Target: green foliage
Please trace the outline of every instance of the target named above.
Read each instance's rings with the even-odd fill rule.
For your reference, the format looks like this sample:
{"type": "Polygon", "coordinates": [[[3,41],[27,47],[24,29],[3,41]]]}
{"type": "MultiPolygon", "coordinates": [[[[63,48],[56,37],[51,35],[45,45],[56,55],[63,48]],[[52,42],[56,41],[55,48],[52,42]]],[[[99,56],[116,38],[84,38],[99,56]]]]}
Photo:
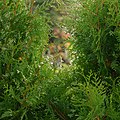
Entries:
{"type": "Polygon", "coordinates": [[[120,10],[119,12],[120,2],[119,4],[118,0],[113,0],[112,2],[109,0],[104,1],[102,0],[97,0],[93,2],[92,0],[85,0],[87,1],[80,2],[81,7],[80,7],[77,15],[79,15],[76,21],[76,38],[77,40],[76,45],[77,55],[79,55],[78,59],[76,58],[78,64],[85,68],[86,72],[87,72],[91,69],[95,71],[99,74],[103,76],[109,76],[109,75],[113,77],[119,76],[120,72],[119,70],[120,62],[119,54],[120,52],[119,45],[120,47],[119,34],[119,28],[120,28],[119,24],[119,20],[120,10]]]}
{"type": "MultiPolygon", "coordinates": [[[[119,10],[120,4],[118,0],[95,0],[97,1],[89,0],[74,0],[74,6],[70,0],[53,0],[37,1],[39,5],[39,9],[31,12],[24,1],[15,1],[7,0],[5,1],[0,1],[0,92],[0,119],[7,120],[14,120],[18,119],[25,120],[92,120],[120,120],[120,110],[120,72],[119,68],[120,64],[119,58],[120,48],[120,28],[119,22],[120,12],[119,10]],[[63,5],[68,5],[65,11],[71,13],[61,17],[65,18],[59,26],[67,24],[67,28],[75,33],[74,46],[71,51],[74,50],[72,54],[75,59],[74,62],[75,64],[61,68],[54,69],[43,56],[44,50],[48,41],[49,27],[47,24],[51,22],[50,17],[56,18],[52,21],[55,22],[58,16],[63,14],[63,5]],[[47,10],[51,10],[52,13],[49,14],[47,10]],[[53,15],[58,13],[57,17],[53,15]]],[[[57,22],[60,23],[59,19],[57,22]]]]}
{"type": "Polygon", "coordinates": [[[16,119],[18,118],[22,120],[23,118],[27,119],[27,115],[30,109],[35,107],[36,106],[40,103],[42,98],[42,94],[40,90],[40,83],[43,78],[43,77],[39,74],[43,72],[41,68],[42,64],[40,63],[43,61],[42,54],[44,49],[44,45],[47,43],[48,37],[48,27],[43,17],[37,14],[31,14],[27,11],[25,7],[24,2],[18,1],[15,2],[11,1],[4,1],[6,2],[1,1],[0,4],[0,77],[1,81],[0,88],[1,93],[0,94],[0,113],[1,119],[16,119]]]}
{"type": "Polygon", "coordinates": [[[53,27],[54,26],[60,26],[60,24],[61,20],[59,19],[63,19],[61,17],[63,16],[65,9],[63,11],[61,7],[65,7],[65,5],[64,0],[36,0],[36,4],[38,5],[40,9],[41,9],[43,10],[39,12],[42,14],[45,14],[45,16],[48,21],[49,25],[53,27]],[[43,12],[44,11],[46,12],[43,12]]]}
{"type": "Polygon", "coordinates": [[[45,99],[49,104],[50,102],[49,107],[51,107],[50,111],[52,111],[55,115],[56,116],[61,119],[61,115],[64,119],[81,120],[87,120],[100,119],[115,120],[119,119],[120,114],[119,113],[119,107],[120,109],[119,103],[119,99],[120,93],[118,92],[120,87],[119,84],[115,87],[114,85],[116,85],[113,83],[112,91],[113,89],[112,95],[111,93],[109,98],[107,94],[105,94],[105,92],[107,88],[104,87],[104,82],[101,82],[101,80],[96,73],[90,72],[89,73],[87,76],[82,72],[81,73],[81,77],[82,75],[85,81],[83,84],[80,80],[78,81],[80,78],[76,78],[76,81],[73,75],[74,73],[74,69],[77,69],[72,66],[71,68],[70,66],[71,71],[68,71],[70,70],[66,68],[63,70],[59,70],[59,72],[55,74],[52,78],[42,82],[43,84],[43,90],[45,90],[45,99]]]}
{"type": "Polygon", "coordinates": [[[72,80],[72,73],[73,75],[72,70],[75,68],[72,66],[71,65],[70,70],[68,67],[60,69],[55,70],[57,71],[53,71],[54,73],[54,75],[50,78],[45,81],[42,82],[42,87],[44,92],[45,90],[45,97],[46,95],[45,100],[48,104],[49,102],[49,108],[50,106],[51,110],[55,115],[56,116],[61,119],[69,119],[69,115],[68,114],[70,113],[71,109],[70,107],[72,106],[69,98],[71,98],[67,94],[68,89],[71,84],[72,80]]]}
{"type": "MultiPolygon", "coordinates": [[[[89,98],[92,99],[88,102],[86,97],[84,100],[86,101],[81,103],[81,105],[87,105],[86,109],[83,113],[88,110],[88,115],[85,114],[82,116],[86,118],[82,118],[80,115],[78,118],[79,119],[119,119],[119,114],[118,116],[119,110],[119,104],[117,108],[117,106],[118,100],[117,102],[113,101],[115,100],[115,94],[119,95],[119,94],[118,90],[114,90],[115,86],[117,89],[119,85],[120,75],[119,67],[120,65],[120,60],[119,56],[120,52],[119,45],[120,47],[119,34],[119,28],[120,30],[119,20],[120,10],[119,12],[120,4],[118,0],[109,1],[111,0],[98,0],[94,1],[92,0],[80,1],[78,0],[79,5],[78,9],[75,10],[76,15],[75,28],[75,39],[74,51],[76,52],[75,59],[75,63],[76,67],[74,79],[75,80],[79,82],[83,85],[86,84],[86,79],[90,77],[89,72],[91,70],[96,73],[99,79],[100,83],[98,87],[97,87],[93,86],[92,82],[98,83],[94,81],[98,79],[97,78],[93,79],[92,80],[87,82],[87,86],[92,97],[89,98]],[[104,89],[101,91],[104,91],[101,95],[98,91],[97,93],[99,86],[101,86],[102,85],[104,89]],[[102,118],[102,114],[104,117],[106,116],[106,118],[102,118]],[[92,103],[88,103],[91,101],[92,101],[92,103]],[[100,101],[100,106],[98,106],[100,101]],[[103,115],[107,113],[105,116],[103,115]],[[117,93],[114,92],[117,91],[117,93]],[[92,88],[91,86],[92,83],[92,88]]],[[[75,97],[77,102],[81,101],[80,97],[81,98],[84,98],[84,96],[77,96],[79,97],[75,97]]],[[[86,86],[83,90],[83,91],[87,90],[86,86]]],[[[87,93],[83,92],[85,96],[86,94],[87,93]]],[[[76,91],[82,91],[80,90],[82,89],[78,90],[76,91]]],[[[88,94],[87,94],[88,97],[90,95],[88,94]]],[[[78,106],[79,108],[79,105],[75,105],[78,106]]]]}
{"type": "MultiPolygon", "coordinates": [[[[118,111],[119,107],[120,106],[118,106],[118,110],[115,102],[113,102],[113,98],[115,100],[114,92],[111,94],[110,99],[110,103],[105,101],[109,100],[108,99],[108,96],[105,94],[104,93],[105,89],[104,84],[98,76],[97,78],[97,74],[92,74],[94,73],[90,72],[89,75],[85,76],[86,75],[82,74],[85,79],[86,83],[82,84],[80,83],[76,84],[76,86],[72,88],[70,88],[73,92],[72,102],[78,109],[79,107],[79,118],[78,116],[77,120],[81,120],[83,119],[87,120],[100,119],[105,119],[116,120],[120,118],[119,115],[120,115],[118,111]]],[[[118,91],[117,94],[120,94],[118,91]]],[[[118,104],[119,105],[118,101],[120,100],[117,101],[118,104]]]]}

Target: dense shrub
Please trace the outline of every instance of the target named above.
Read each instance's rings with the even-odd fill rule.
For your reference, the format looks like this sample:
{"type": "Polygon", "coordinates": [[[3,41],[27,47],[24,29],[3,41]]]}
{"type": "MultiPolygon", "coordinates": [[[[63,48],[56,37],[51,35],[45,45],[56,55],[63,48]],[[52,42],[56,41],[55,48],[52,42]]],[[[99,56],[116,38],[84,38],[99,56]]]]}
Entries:
{"type": "Polygon", "coordinates": [[[120,40],[119,31],[120,33],[119,27],[120,29],[119,20],[120,14],[119,7],[120,9],[120,4],[118,0],[113,0],[112,2],[109,0],[104,1],[100,0],[93,1],[91,0],[88,0],[84,1],[79,3],[81,3],[80,6],[81,6],[78,13],[78,17],[76,21],[76,44],[77,56],[78,56],[77,62],[81,67],[85,68],[86,73],[87,72],[91,69],[97,72],[98,72],[99,75],[104,76],[110,76],[113,78],[114,78],[120,75],[120,68],[119,70],[120,62],[119,54],[120,52],[120,48],[119,50],[120,43],[119,38],[120,40]]]}
{"type": "MultiPolygon", "coordinates": [[[[74,48],[76,53],[75,64],[76,62],[76,68],[75,75],[74,79],[81,83],[81,82],[85,84],[86,84],[86,77],[89,76],[89,72],[91,71],[96,73],[99,79],[95,79],[98,81],[100,81],[99,86],[101,83],[104,87],[105,88],[101,91],[104,91],[103,95],[105,95],[104,102],[104,106],[110,111],[108,112],[107,113],[107,119],[119,119],[118,115],[114,112],[119,112],[119,110],[120,106],[118,102],[113,102],[115,99],[116,94],[114,90],[115,86],[118,89],[120,77],[120,55],[119,57],[120,51],[119,47],[120,45],[120,38],[119,33],[120,35],[120,27],[119,23],[120,11],[119,12],[120,4],[118,0],[109,1],[111,0],[97,0],[95,1],[91,0],[87,0],[85,1],[79,1],[79,9],[76,10],[76,30],[75,32],[76,40],[74,48]],[[114,115],[110,113],[115,113],[114,115]]],[[[94,112],[87,114],[93,117],[88,117],[85,119],[94,119],[94,112]]],[[[96,81],[93,79],[88,83],[92,84],[92,89],[94,90],[93,86],[95,86],[91,83],[96,81]]],[[[93,96],[94,100],[92,100],[93,103],[98,99],[93,96]]],[[[117,92],[118,97],[119,96],[120,92],[117,92]]],[[[96,93],[90,93],[91,95],[96,94],[96,93]]],[[[82,99],[82,96],[78,97],[82,99]]],[[[97,87],[94,89],[98,89],[97,87]]],[[[102,106],[102,110],[104,109],[102,106]]]]}
{"type": "Polygon", "coordinates": [[[37,14],[31,14],[27,9],[24,3],[24,0],[23,2],[18,0],[17,1],[13,1],[7,0],[9,1],[0,1],[0,80],[0,92],[0,113],[1,119],[21,119],[21,120],[25,118],[27,119],[27,115],[29,111],[43,101],[41,99],[41,95],[42,96],[40,84],[41,80],[44,80],[44,75],[43,70],[45,67],[42,70],[42,62],[43,60],[42,55],[44,47],[48,39],[48,27],[43,17],[37,14]]]}
{"type": "Polygon", "coordinates": [[[120,12],[119,10],[120,4],[118,0],[109,1],[111,0],[84,0],[86,1],[78,0],[74,0],[74,6],[70,0],[47,0],[40,2],[37,0],[39,7],[36,12],[26,6],[24,1],[13,1],[7,0],[0,2],[0,80],[0,119],[7,120],[24,120],[73,120],[120,120],[120,110],[120,85],[119,81],[120,77],[120,72],[119,68],[120,64],[119,58],[120,48],[119,22],[120,12]],[[48,15],[48,11],[52,6],[54,10],[56,6],[55,1],[60,5],[61,1],[67,3],[67,12],[70,12],[62,22],[60,26],[67,24],[68,29],[75,33],[74,46],[70,48],[74,51],[71,54],[74,59],[74,64],[60,68],[53,68],[43,57],[44,48],[48,40],[49,29],[47,24],[51,22],[47,15],[48,15]]]}

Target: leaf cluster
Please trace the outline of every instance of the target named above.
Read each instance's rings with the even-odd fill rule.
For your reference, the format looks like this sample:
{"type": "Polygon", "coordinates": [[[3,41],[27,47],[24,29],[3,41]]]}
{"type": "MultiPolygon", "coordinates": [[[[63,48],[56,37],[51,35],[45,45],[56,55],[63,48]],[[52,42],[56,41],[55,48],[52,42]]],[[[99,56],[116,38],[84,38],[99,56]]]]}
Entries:
{"type": "Polygon", "coordinates": [[[27,10],[25,5],[23,1],[18,1],[20,0],[14,1],[9,0],[7,1],[0,1],[0,92],[0,119],[28,119],[28,113],[30,113],[31,109],[35,108],[42,100],[40,101],[42,98],[40,83],[44,78],[44,74],[42,75],[41,75],[43,71],[42,68],[42,63],[43,59],[42,54],[44,49],[44,45],[47,43],[48,37],[48,27],[45,21],[44,17],[37,14],[32,14],[27,10]]]}

